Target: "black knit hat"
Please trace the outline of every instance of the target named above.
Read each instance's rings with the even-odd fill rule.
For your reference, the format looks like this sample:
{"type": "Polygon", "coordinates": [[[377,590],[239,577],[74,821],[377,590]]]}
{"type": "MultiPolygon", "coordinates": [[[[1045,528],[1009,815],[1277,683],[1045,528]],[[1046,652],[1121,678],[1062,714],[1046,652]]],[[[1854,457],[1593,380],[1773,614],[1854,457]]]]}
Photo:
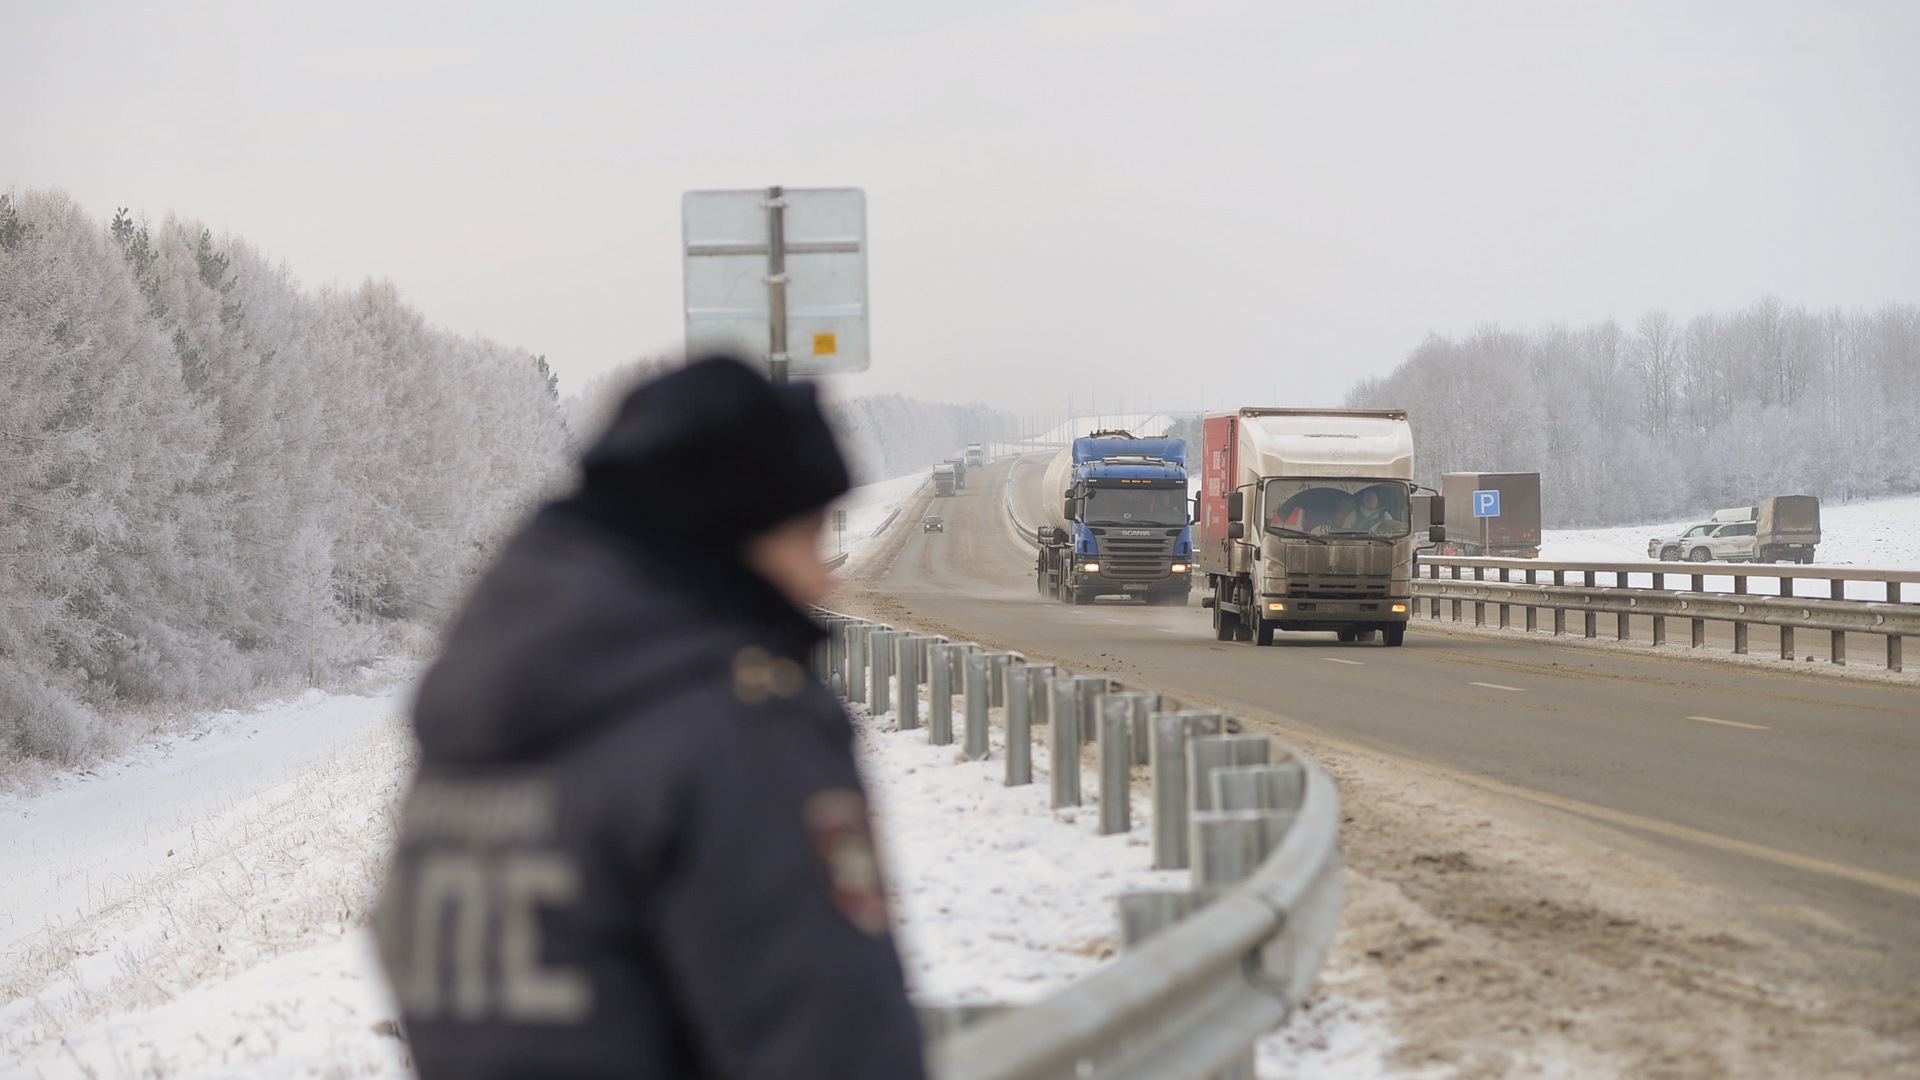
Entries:
{"type": "Polygon", "coordinates": [[[606,431],[583,455],[584,489],[592,496],[624,502],[635,514],[659,519],[662,527],[684,527],[689,537],[726,542],[742,540],[828,503],[849,490],[849,474],[810,384],[775,386],[750,367],[728,356],[702,359],[638,387],[626,398],[606,431]]]}

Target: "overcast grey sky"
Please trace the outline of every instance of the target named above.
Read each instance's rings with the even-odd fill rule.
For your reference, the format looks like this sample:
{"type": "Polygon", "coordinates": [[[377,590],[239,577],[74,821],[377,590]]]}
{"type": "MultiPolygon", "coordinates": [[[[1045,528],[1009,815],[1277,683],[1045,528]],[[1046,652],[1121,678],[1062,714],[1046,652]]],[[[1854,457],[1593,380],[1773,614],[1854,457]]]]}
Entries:
{"type": "Polygon", "coordinates": [[[680,321],[679,194],[688,188],[857,185],[868,192],[874,369],[837,387],[1047,410],[1086,405],[1171,408],[1334,403],[1355,378],[1391,369],[1428,331],[1457,332],[1484,321],[1531,324],[1737,307],[1767,292],[1815,307],[1920,300],[1920,5],[1911,2],[1321,3],[501,3],[0,1],[0,187],[62,187],[102,219],[124,204],[158,219],[172,210],[250,239],[312,285],[387,276],[435,323],[548,354],[569,390],[621,361],[678,346],[680,321]]]}

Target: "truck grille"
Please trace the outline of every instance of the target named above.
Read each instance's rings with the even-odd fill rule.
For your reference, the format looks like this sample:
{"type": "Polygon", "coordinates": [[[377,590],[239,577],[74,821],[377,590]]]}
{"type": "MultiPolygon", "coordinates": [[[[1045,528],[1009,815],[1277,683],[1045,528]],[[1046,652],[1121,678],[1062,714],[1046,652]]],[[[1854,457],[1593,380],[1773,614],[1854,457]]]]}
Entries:
{"type": "Polygon", "coordinates": [[[1287,583],[1287,596],[1292,597],[1303,597],[1337,599],[1369,599],[1387,597],[1390,583],[1384,578],[1368,575],[1312,574],[1308,575],[1289,575],[1287,583]]]}
{"type": "Polygon", "coordinates": [[[1092,528],[1091,532],[1095,536],[1103,574],[1135,580],[1145,580],[1168,576],[1172,553],[1180,530],[1151,529],[1149,537],[1120,535],[1131,530],[1092,528]]]}

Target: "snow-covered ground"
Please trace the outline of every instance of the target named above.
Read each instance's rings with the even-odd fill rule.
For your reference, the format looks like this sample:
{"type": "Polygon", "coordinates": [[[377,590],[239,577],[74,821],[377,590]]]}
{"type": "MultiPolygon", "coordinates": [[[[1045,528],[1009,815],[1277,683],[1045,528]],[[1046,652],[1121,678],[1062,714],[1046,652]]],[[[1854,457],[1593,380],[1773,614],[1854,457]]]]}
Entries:
{"type": "MultiPolygon", "coordinates": [[[[42,791],[0,798],[0,1077],[101,1077],[408,1076],[409,1070],[366,927],[414,750],[402,717],[409,696],[402,673],[389,671],[363,694],[307,694],[249,711],[210,714],[113,761],[57,778],[42,791]]],[[[1101,838],[1093,809],[1053,812],[1047,806],[1045,754],[1036,754],[1034,785],[1006,789],[999,744],[988,762],[962,762],[952,746],[930,746],[924,729],[904,732],[859,710],[860,748],[888,858],[903,958],[917,998],[941,1003],[1028,1002],[1056,991],[1117,951],[1115,896],[1128,889],[1179,886],[1184,874],[1152,871],[1144,832],[1101,838]]],[[[1335,989],[1261,1046],[1261,1074],[1367,1078],[1390,1076],[1381,1059],[1392,1046],[1375,1009],[1342,999],[1335,989]]]]}
{"type": "MultiPolygon", "coordinates": [[[[1821,509],[1822,541],[1817,550],[1814,568],[1835,567],[1887,570],[1920,570],[1920,496],[1845,505],[1824,505],[1821,509]]],[[[1672,536],[1701,521],[1689,520],[1663,524],[1543,531],[1541,558],[1548,561],[1595,562],[1647,561],[1647,544],[1651,538],[1672,536]]],[[[1778,578],[1759,565],[1741,568],[1753,593],[1778,593],[1778,578]]],[[[1879,601],[1886,599],[1883,583],[1869,581],[1848,582],[1844,588],[1848,599],[1879,601]]],[[[1703,584],[1708,591],[1731,592],[1735,588],[1729,564],[1717,562],[1703,584]]],[[[1795,585],[1797,595],[1827,596],[1827,585],[1800,582],[1795,585]]],[[[1651,586],[1648,575],[1633,574],[1629,580],[1635,586],[1651,586]]],[[[1673,572],[1692,573],[1697,568],[1689,564],[1672,564],[1673,572]]],[[[1917,588],[1908,584],[1901,599],[1911,603],[1917,588]]],[[[1599,584],[1612,584],[1604,573],[1597,579],[1599,584]]]]}
{"type": "MultiPolygon", "coordinates": [[[[1846,505],[1822,505],[1821,510],[1822,541],[1816,551],[1816,566],[1870,567],[1877,569],[1920,570],[1920,495],[1846,505]]],[[[1675,536],[1705,517],[1659,524],[1544,531],[1540,558],[1561,561],[1597,561],[1646,560],[1649,539],[1675,536]]]]}
{"type": "Polygon", "coordinates": [[[904,476],[854,488],[834,504],[835,508],[847,511],[845,532],[837,535],[830,528],[824,549],[831,555],[843,551],[848,555],[848,569],[856,568],[881,547],[886,535],[875,537],[872,532],[898,510],[901,516],[888,525],[888,532],[905,526],[919,527],[919,522],[902,520],[921,488],[930,481],[930,471],[924,470],[904,476]]]}

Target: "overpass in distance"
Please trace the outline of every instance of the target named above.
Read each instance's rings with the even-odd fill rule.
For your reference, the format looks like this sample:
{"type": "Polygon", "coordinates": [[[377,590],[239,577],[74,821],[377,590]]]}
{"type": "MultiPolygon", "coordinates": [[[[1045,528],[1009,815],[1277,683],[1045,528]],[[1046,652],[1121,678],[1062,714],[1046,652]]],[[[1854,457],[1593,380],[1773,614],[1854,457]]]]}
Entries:
{"type": "Polygon", "coordinates": [[[1006,502],[1028,523],[1042,520],[1037,459],[1002,460],[982,469],[958,496],[909,504],[890,548],[849,591],[891,620],[1089,670],[1105,670],[1136,685],[1230,710],[1318,757],[1353,749],[1384,756],[1497,795],[1523,816],[1561,817],[1741,901],[1755,921],[1812,949],[1844,939],[1844,978],[1880,993],[1920,993],[1920,692],[1892,681],[1832,677],[1590,647],[1541,635],[1461,633],[1416,618],[1401,649],[1335,641],[1333,634],[1279,634],[1273,647],[1217,642],[1198,599],[1185,609],[1108,602],[1076,608],[1036,594],[1033,549],[1015,534],[1006,502]],[[929,511],[946,516],[946,532],[923,534],[913,523],[929,511]]]}

